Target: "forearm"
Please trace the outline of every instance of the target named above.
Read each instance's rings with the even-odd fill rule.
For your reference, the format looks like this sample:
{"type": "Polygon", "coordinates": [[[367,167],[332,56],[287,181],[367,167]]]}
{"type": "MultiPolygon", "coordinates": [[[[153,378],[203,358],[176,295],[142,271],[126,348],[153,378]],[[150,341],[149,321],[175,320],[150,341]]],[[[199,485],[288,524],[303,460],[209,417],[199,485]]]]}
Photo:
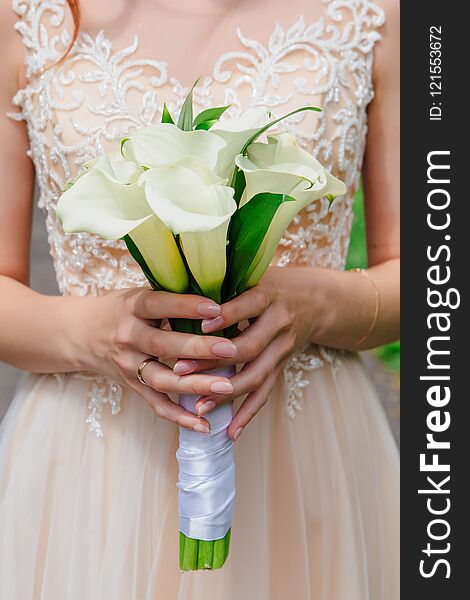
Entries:
{"type": "Polygon", "coordinates": [[[90,298],[51,296],[39,294],[16,280],[5,276],[0,276],[0,294],[2,299],[0,305],[0,360],[24,370],[43,373],[75,371],[85,369],[84,326],[89,305],[94,299],[90,298]]]}
{"type": "Polygon", "coordinates": [[[314,323],[312,338],[313,343],[341,349],[349,349],[362,350],[375,347],[399,339],[400,301],[399,259],[391,259],[368,269],[368,278],[356,272],[327,270],[321,270],[312,281],[312,294],[321,295],[320,304],[322,308],[318,313],[319,317],[312,316],[314,323]],[[376,319],[373,318],[378,308],[376,319]]]}

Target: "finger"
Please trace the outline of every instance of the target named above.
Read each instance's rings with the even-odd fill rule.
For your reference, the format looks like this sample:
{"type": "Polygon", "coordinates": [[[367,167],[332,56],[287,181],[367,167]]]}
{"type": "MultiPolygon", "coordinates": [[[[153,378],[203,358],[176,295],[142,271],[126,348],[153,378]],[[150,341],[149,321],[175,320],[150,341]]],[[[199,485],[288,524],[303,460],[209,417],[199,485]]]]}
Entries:
{"type": "Polygon", "coordinates": [[[280,333],[284,331],[285,325],[281,317],[278,313],[274,306],[273,306],[259,317],[238,336],[232,340],[237,349],[234,357],[236,363],[244,363],[252,361],[261,354],[264,350],[280,333]]]}
{"type": "Polygon", "coordinates": [[[281,318],[276,317],[275,313],[267,311],[231,341],[234,346],[233,355],[230,357],[220,359],[216,361],[212,360],[178,360],[174,367],[176,374],[185,374],[193,372],[199,372],[233,364],[241,364],[249,362],[253,360],[275,339],[279,332],[285,329],[281,318]],[[276,326],[272,325],[276,322],[276,326]]]}
{"type": "Polygon", "coordinates": [[[168,318],[180,318],[191,319],[212,318],[216,317],[221,314],[221,309],[220,305],[209,299],[200,296],[189,294],[179,294],[162,291],[144,290],[141,293],[136,295],[133,310],[134,315],[142,319],[157,320],[168,318]]]}
{"type": "Polygon", "coordinates": [[[198,374],[182,376],[178,376],[168,367],[157,361],[153,361],[146,365],[142,374],[143,378],[148,385],[159,392],[169,393],[205,395],[211,394],[220,395],[226,395],[233,392],[233,387],[230,380],[227,377],[204,374],[198,374]]]}
{"type": "Polygon", "coordinates": [[[228,339],[217,337],[196,335],[157,329],[148,325],[142,321],[138,321],[135,325],[132,332],[132,338],[134,346],[144,353],[153,356],[164,358],[203,359],[216,359],[222,357],[227,358],[235,356],[237,350],[234,344],[228,339]]]}
{"type": "Polygon", "coordinates": [[[181,359],[176,362],[173,368],[174,373],[178,375],[188,375],[186,374],[201,372],[219,368],[231,364],[229,358],[225,361],[219,359],[207,360],[193,360],[181,359]]]}
{"type": "Polygon", "coordinates": [[[203,332],[207,333],[221,329],[240,322],[246,319],[257,317],[265,312],[268,308],[271,302],[267,289],[260,285],[258,285],[239,296],[222,305],[220,315],[215,315],[210,319],[205,319],[202,323],[203,332]]]}
{"type": "Polygon", "coordinates": [[[208,421],[193,414],[172,401],[165,394],[156,391],[150,387],[143,384],[137,381],[133,388],[149,405],[153,410],[157,416],[164,419],[172,422],[182,427],[202,433],[210,433],[210,425],[208,421]]]}
{"type": "Polygon", "coordinates": [[[263,314],[247,327],[236,337],[231,339],[236,348],[233,357],[216,361],[212,360],[194,360],[196,361],[179,360],[174,364],[175,373],[180,374],[185,374],[204,371],[232,364],[241,364],[249,362],[253,360],[260,355],[269,344],[278,336],[280,332],[284,332],[288,323],[284,317],[275,309],[273,304],[270,310],[263,314]]]}
{"type": "Polygon", "coordinates": [[[277,369],[270,374],[261,387],[248,395],[234,416],[229,426],[227,433],[232,440],[236,441],[242,432],[244,428],[265,404],[268,401],[269,395],[276,381],[280,369],[277,369]]]}
{"type": "Polygon", "coordinates": [[[273,371],[278,369],[279,364],[284,361],[287,347],[287,341],[281,336],[273,341],[257,359],[245,365],[242,370],[230,379],[234,390],[231,394],[221,397],[213,394],[199,399],[196,404],[196,408],[200,416],[205,415],[217,406],[227,401],[233,400],[260,388],[273,371]]]}

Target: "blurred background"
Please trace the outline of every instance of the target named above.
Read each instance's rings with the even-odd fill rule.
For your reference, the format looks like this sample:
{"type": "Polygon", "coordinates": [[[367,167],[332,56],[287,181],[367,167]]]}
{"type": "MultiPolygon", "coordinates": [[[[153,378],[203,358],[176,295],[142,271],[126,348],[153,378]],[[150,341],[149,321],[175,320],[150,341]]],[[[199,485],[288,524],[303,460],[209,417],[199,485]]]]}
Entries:
{"type": "MultiPolygon", "coordinates": [[[[396,342],[362,354],[363,359],[371,377],[379,391],[380,397],[390,422],[395,438],[399,445],[399,422],[400,412],[399,397],[400,343],[396,342]]],[[[44,294],[57,294],[58,292],[47,241],[47,237],[42,212],[36,207],[34,213],[31,250],[31,287],[44,294]]],[[[355,195],[354,206],[354,221],[347,264],[347,268],[365,268],[367,264],[367,258],[362,189],[355,195]]],[[[4,364],[0,363],[0,421],[3,416],[10,402],[21,373],[17,370],[4,364]]]]}

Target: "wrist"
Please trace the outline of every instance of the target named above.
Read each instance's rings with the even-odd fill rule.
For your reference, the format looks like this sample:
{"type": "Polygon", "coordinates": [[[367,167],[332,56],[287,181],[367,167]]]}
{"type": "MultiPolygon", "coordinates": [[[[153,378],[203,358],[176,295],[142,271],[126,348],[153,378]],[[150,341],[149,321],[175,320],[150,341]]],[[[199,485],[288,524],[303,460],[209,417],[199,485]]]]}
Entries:
{"type": "Polygon", "coordinates": [[[375,289],[371,283],[366,277],[356,272],[327,269],[315,269],[310,292],[315,300],[312,305],[314,311],[311,341],[317,344],[344,350],[357,349],[362,344],[364,335],[377,320],[377,299],[375,289]]]}
{"type": "Polygon", "coordinates": [[[61,299],[61,303],[57,310],[60,331],[61,349],[67,368],[70,372],[96,370],[94,334],[97,330],[96,315],[96,305],[100,299],[96,297],[89,297],[66,296],[61,299]]]}
{"type": "Polygon", "coordinates": [[[322,345],[329,345],[326,341],[334,338],[339,316],[339,299],[343,292],[341,284],[337,276],[337,272],[329,269],[319,268],[313,270],[313,276],[310,280],[309,292],[310,304],[312,308],[311,327],[310,341],[322,345]]]}

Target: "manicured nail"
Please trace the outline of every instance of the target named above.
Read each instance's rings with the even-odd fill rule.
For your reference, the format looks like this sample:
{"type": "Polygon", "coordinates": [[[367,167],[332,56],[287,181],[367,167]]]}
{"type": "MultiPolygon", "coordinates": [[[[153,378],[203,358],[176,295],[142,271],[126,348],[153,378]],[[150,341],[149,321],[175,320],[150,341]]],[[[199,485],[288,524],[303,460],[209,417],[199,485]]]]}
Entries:
{"type": "Polygon", "coordinates": [[[199,406],[198,411],[198,415],[201,416],[207,413],[215,408],[216,406],[215,402],[208,400],[199,406]]]}
{"type": "Polygon", "coordinates": [[[207,302],[200,302],[197,306],[198,311],[201,316],[208,317],[212,318],[220,315],[221,309],[220,305],[215,303],[207,302]]]}
{"type": "Polygon", "coordinates": [[[220,315],[216,317],[211,319],[204,319],[201,324],[201,326],[203,333],[209,333],[214,331],[220,328],[223,324],[223,319],[220,315]]]}
{"type": "Polygon", "coordinates": [[[228,381],[217,381],[212,384],[210,388],[213,393],[224,394],[229,394],[233,392],[233,385],[228,381]]]}
{"type": "Polygon", "coordinates": [[[181,360],[176,363],[173,368],[173,372],[177,375],[189,374],[196,370],[197,364],[195,361],[187,360],[181,360]]]}
{"type": "Polygon", "coordinates": [[[239,437],[243,430],[243,427],[239,427],[236,431],[234,435],[234,441],[236,441],[239,437]]]}
{"type": "Polygon", "coordinates": [[[230,342],[217,342],[212,346],[212,350],[215,355],[225,358],[229,358],[235,356],[237,350],[235,345],[230,342]]]}
{"type": "Polygon", "coordinates": [[[206,426],[201,424],[196,424],[193,426],[193,430],[196,432],[208,434],[210,433],[210,431],[209,427],[206,426]]]}

